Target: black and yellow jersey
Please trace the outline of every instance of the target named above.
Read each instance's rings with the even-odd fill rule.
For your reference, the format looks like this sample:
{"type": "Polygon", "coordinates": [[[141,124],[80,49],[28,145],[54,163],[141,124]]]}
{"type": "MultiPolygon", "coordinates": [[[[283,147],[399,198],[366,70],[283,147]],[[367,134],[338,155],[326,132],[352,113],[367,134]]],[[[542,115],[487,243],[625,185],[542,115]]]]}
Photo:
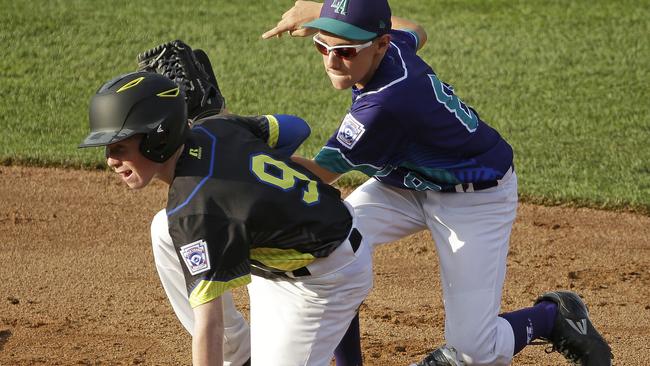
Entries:
{"type": "Polygon", "coordinates": [[[250,282],[251,265],[266,271],[280,272],[291,271],[311,263],[315,258],[328,256],[347,236],[352,226],[352,216],[342,201],[338,190],[321,182],[316,176],[300,165],[292,162],[286,153],[274,148],[277,137],[277,120],[272,116],[247,117],[228,115],[207,118],[194,125],[176,167],[175,176],[169,191],[167,210],[169,230],[184,270],[190,301],[193,307],[212,300],[228,289],[244,285],[250,282]]]}

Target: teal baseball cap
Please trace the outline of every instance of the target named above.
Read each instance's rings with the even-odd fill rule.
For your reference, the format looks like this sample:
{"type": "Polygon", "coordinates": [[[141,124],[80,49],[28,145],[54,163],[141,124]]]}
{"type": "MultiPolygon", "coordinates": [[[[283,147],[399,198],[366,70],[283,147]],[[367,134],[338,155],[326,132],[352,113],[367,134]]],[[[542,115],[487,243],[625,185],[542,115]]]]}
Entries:
{"type": "Polygon", "coordinates": [[[389,32],[391,28],[391,11],[387,0],[327,0],[323,3],[319,18],[304,24],[303,27],[316,29],[331,33],[340,37],[357,41],[367,41],[373,39],[389,32]]]}

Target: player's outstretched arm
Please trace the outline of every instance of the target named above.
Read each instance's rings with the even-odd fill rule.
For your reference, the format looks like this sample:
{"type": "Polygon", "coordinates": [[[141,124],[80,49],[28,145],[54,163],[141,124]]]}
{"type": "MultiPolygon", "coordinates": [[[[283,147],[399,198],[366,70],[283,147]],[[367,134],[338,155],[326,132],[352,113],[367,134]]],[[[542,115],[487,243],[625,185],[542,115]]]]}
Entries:
{"type": "Polygon", "coordinates": [[[256,136],[261,139],[271,147],[287,157],[291,156],[302,143],[310,135],[311,130],[307,122],[301,118],[293,115],[279,114],[256,116],[246,116],[230,115],[225,118],[236,121],[251,131],[256,136]]]}
{"type": "Polygon", "coordinates": [[[416,33],[418,37],[418,50],[423,47],[427,40],[427,36],[426,32],[423,27],[416,23],[410,20],[399,17],[393,16],[391,17],[392,29],[400,30],[408,30],[416,33]]]}
{"type": "MultiPolygon", "coordinates": [[[[306,28],[302,28],[303,24],[318,18],[323,4],[317,2],[299,0],[295,2],[294,6],[285,12],[280,20],[275,27],[265,32],[261,38],[267,39],[273,37],[281,37],[285,32],[294,37],[303,37],[311,35],[315,33],[317,29],[306,28]]],[[[425,30],[421,26],[414,22],[400,17],[391,16],[392,29],[398,29],[411,30],[417,34],[419,39],[418,49],[422,48],[428,39],[425,30]]]]}
{"type": "Polygon", "coordinates": [[[317,30],[309,28],[301,28],[303,24],[318,18],[320,14],[322,3],[298,0],[292,8],[291,8],[282,15],[282,18],[275,27],[265,32],[262,36],[262,38],[267,39],[275,36],[280,37],[287,31],[291,36],[304,37],[314,34],[317,30]]]}
{"type": "Polygon", "coordinates": [[[320,166],[313,160],[302,157],[301,156],[293,155],[291,158],[293,161],[303,166],[309,170],[314,174],[320,178],[323,182],[327,184],[331,184],[335,182],[342,174],[333,172],[327,169],[320,166]]]}
{"type": "Polygon", "coordinates": [[[222,303],[221,296],[211,301],[197,306],[193,309],[195,321],[192,342],[192,358],[194,366],[223,366],[223,339],[224,327],[222,303]]]}

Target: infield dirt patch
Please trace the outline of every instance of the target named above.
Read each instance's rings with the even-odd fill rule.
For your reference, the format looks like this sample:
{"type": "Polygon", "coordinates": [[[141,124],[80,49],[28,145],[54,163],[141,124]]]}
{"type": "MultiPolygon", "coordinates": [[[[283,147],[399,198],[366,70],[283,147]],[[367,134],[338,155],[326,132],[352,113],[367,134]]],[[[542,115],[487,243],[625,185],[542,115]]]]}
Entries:
{"type": "MultiPolygon", "coordinates": [[[[130,191],[107,172],[15,167],[0,167],[0,365],[123,365],[190,365],[190,338],[173,314],[155,272],[149,239],[149,223],[154,214],[165,205],[166,188],[160,183],[138,192],[130,191]]],[[[650,350],[650,217],[626,213],[521,204],[513,232],[502,306],[503,312],[529,306],[543,292],[554,289],[570,289],[579,293],[590,308],[592,320],[611,344],[615,356],[614,365],[649,365],[650,350]]],[[[428,233],[421,233],[378,248],[374,256],[375,288],[360,311],[365,365],[408,365],[443,342],[443,314],[436,253],[428,233]]],[[[530,346],[514,358],[513,365],[562,365],[566,362],[558,353],[546,355],[544,346],[530,346]]],[[[242,288],[234,294],[243,311],[247,312],[246,291],[242,288]]]]}

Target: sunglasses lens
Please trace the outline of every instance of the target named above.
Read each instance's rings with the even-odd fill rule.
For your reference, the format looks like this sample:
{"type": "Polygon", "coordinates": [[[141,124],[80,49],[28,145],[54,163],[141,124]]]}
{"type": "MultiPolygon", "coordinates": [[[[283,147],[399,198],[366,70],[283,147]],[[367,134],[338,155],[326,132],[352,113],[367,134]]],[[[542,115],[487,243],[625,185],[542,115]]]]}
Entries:
{"type": "Polygon", "coordinates": [[[316,48],[320,53],[324,55],[328,55],[328,51],[327,51],[326,47],[317,42],[314,42],[314,44],[316,48]]]}
{"type": "Polygon", "coordinates": [[[357,53],[357,49],[350,47],[346,47],[342,48],[338,48],[332,51],[334,51],[336,55],[336,56],[341,58],[348,59],[355,57],[357,53]]]}
{"type": "MultiPolygon", "coordinates": [[[[314,44],[317,50],[323,55],[327,56],[330,52],[334,53],[336,57],[349,60],[355,57],[358,53],[357,48],[352,46],[348,47],[342,46],[328,47],[314,37],[314,44]]],[[[364,48],[368,46],[364,46],[364,48]]]]}

